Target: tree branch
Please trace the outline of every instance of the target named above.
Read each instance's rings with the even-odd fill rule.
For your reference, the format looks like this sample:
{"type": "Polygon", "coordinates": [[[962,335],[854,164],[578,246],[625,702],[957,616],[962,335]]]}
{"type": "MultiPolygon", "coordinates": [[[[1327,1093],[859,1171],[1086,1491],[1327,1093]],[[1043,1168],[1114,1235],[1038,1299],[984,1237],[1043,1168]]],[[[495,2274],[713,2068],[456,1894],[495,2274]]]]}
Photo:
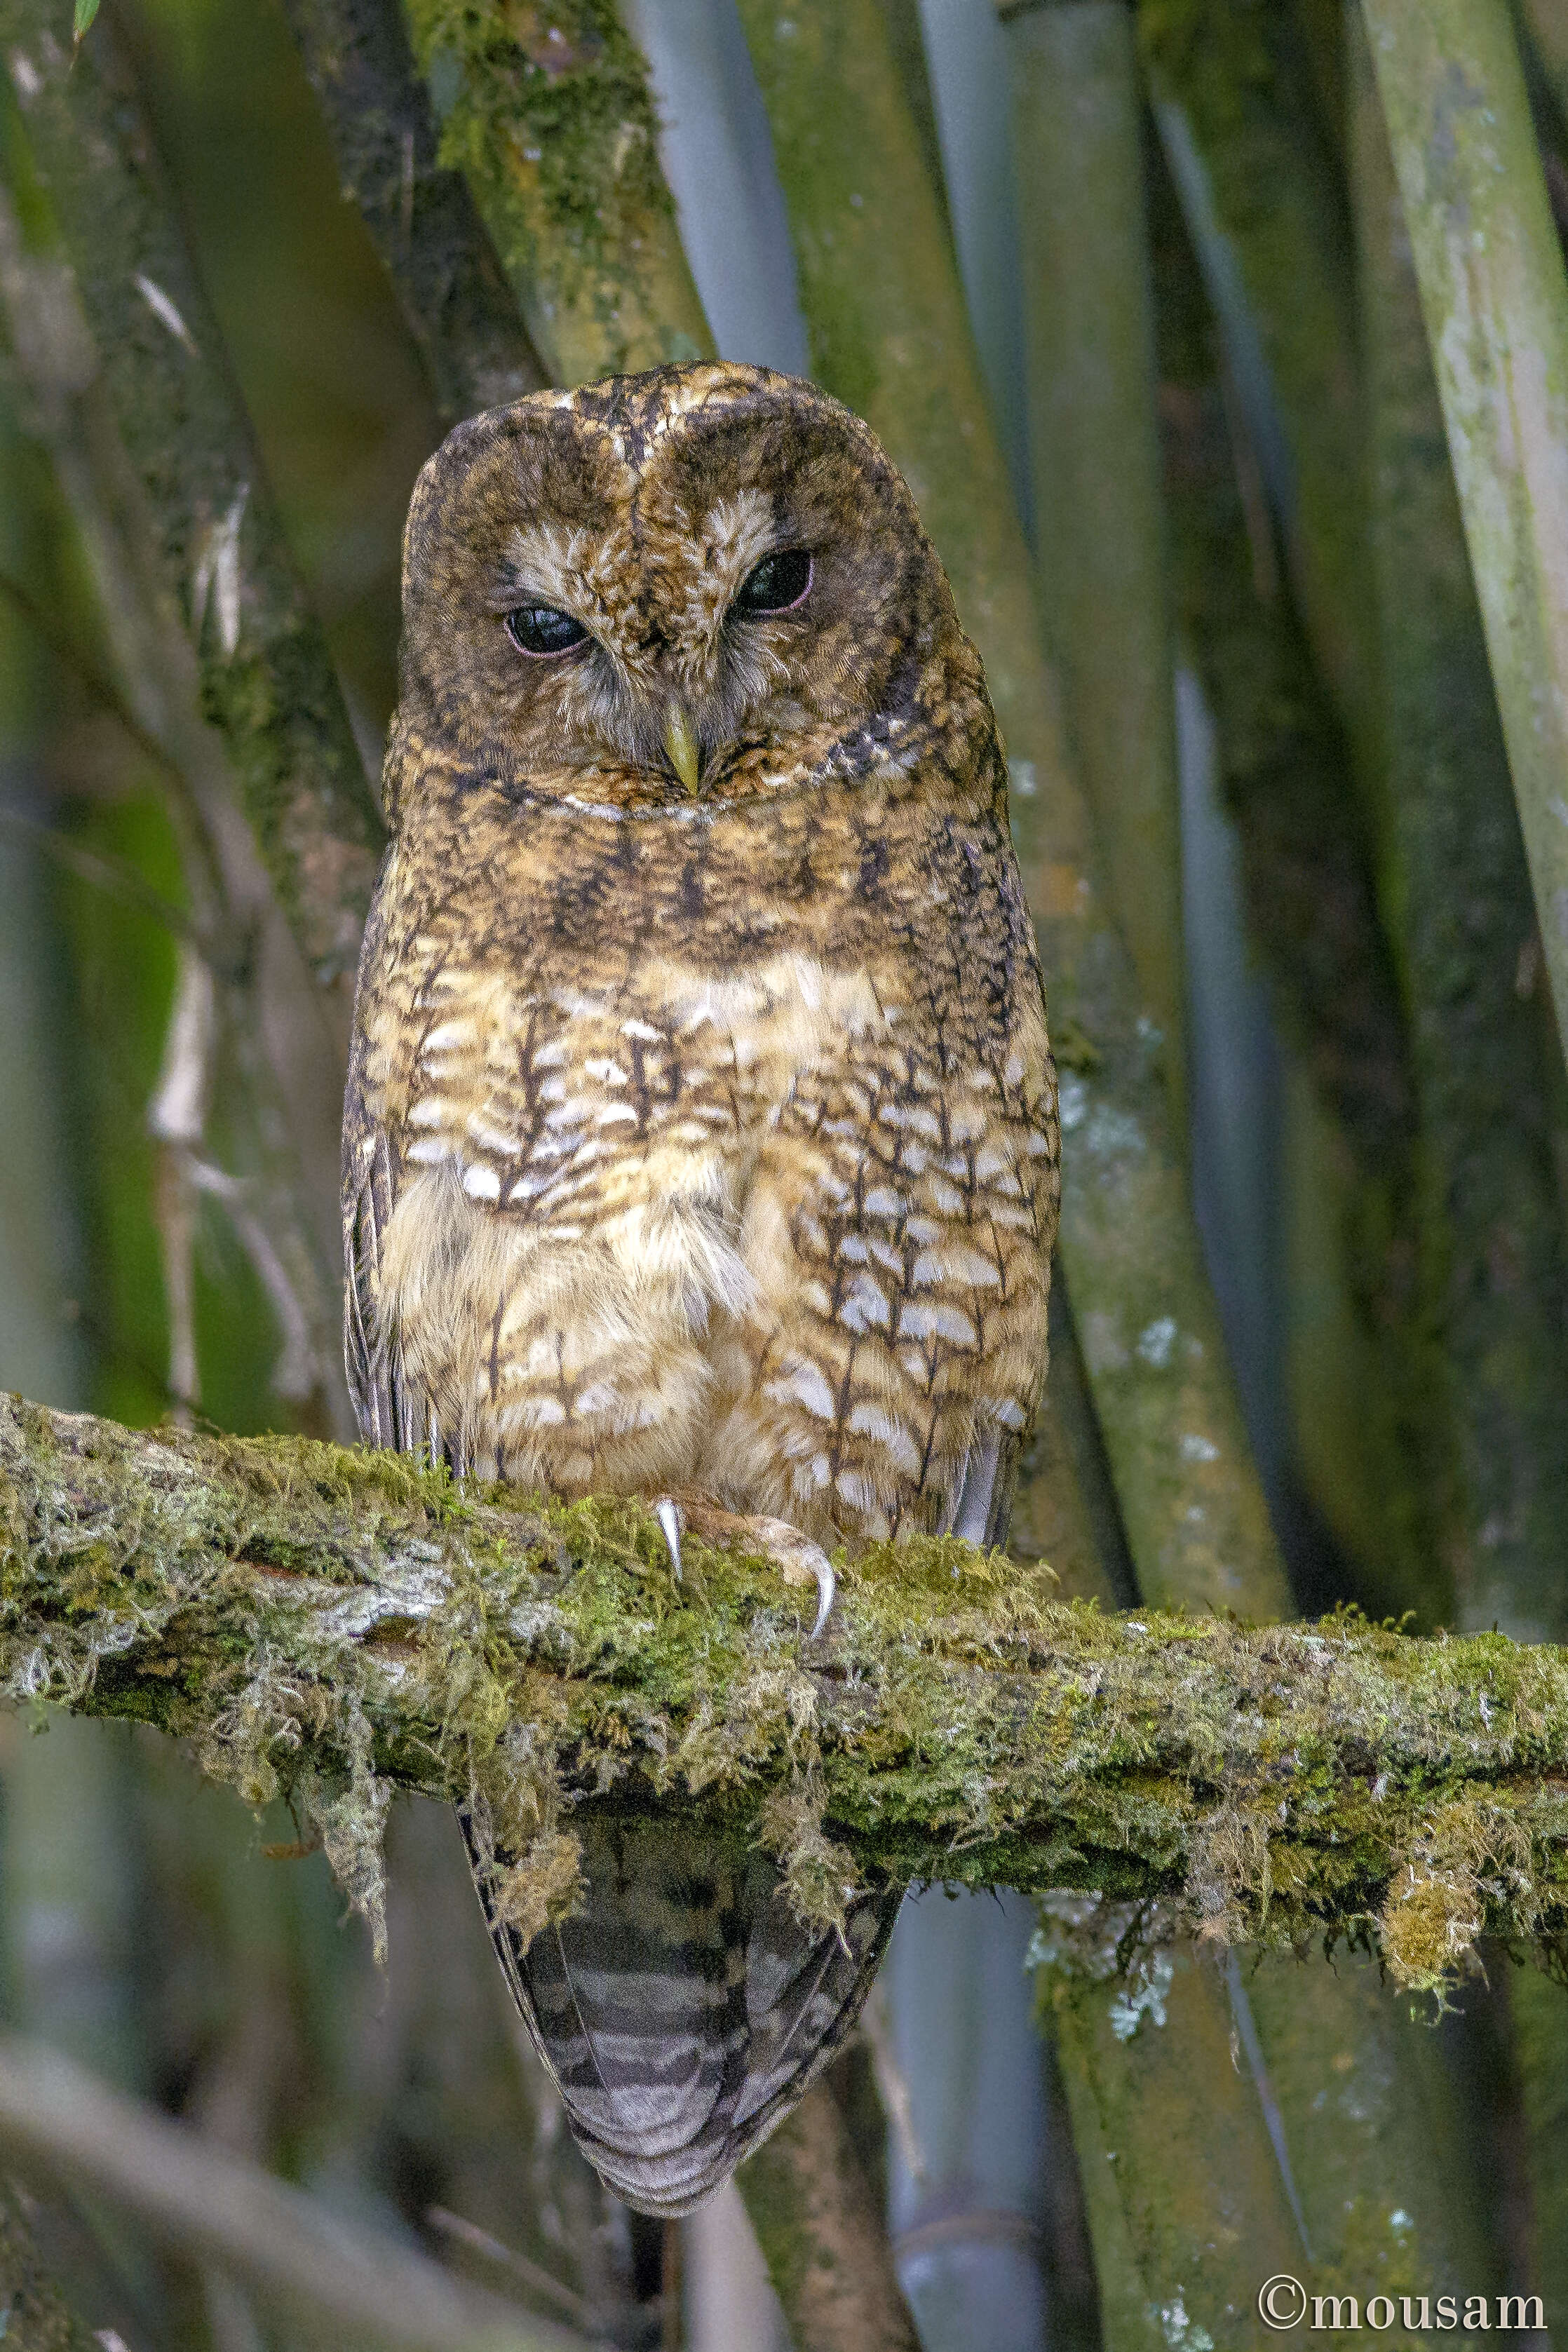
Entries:
{"type": "Polygon", "coordinates": [[[1468,1960],[1479,1934],[1552,1939],[1568,1927],[1568,1654],[1489,1637],[1416,1641],[1352,1620],[1267,1630],[1054,1603],[1049,1573],[936,1538],[874,1549],[846,1569],[835,1619],[814,1647],[798,1598],[762,1559],[689,1546],[684,1588],[673,1583],[655,1522],[636,1504],[500,1499],[392,1457],[285,1439],[228,1440],[129,1430],[10,1400],[0,1410],[0,1696],[147,1720],[194,1740],[202,1767],[258,1803],[291,1790],[317,1817],[339,1878],[374,1921],[382,1904],[381,1827],[394,1785],[482,1799],[516,1866],[508,1897],[520,1918],[571,1906],[571,1810],[589,1801],[694,1814],[774,1849],[803,1916],[831,1921],[858,1871],[1041,1890],[1065,1885],[1165,1905],[1168,1920],[1218,1943],[1375,1931],[1400,1982],[1435,1988],[1468,1960]]]}

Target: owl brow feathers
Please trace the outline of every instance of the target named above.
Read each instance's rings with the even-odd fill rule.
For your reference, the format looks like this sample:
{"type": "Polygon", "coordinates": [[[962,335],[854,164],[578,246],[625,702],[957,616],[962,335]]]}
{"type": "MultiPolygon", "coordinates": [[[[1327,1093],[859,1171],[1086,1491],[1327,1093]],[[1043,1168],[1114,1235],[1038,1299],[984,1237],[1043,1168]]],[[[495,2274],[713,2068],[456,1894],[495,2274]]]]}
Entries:
{"type": "Polygon", "coordinates": [[[462,747],[468,770],[529,794],[572,794],[571,776],[595,775],[594,806],[665,801],[675,793],[669,743],[689,744],[681,788],[732,797],[854,772],[879,750],[865,724],[954,702],[976,667],[906,488],[859,422],[807,386],[752,371],[703,369],[695,385],[667,371],[631,384],[591,388],[580,402],[537,396],[460,426],[426,466],[414,495],[405,542],[403,713],[462,747]],[[546,667],[507,640],[506,616],[531,604],[568,615],[590,638],[546,667]],[[808,559],[803,592],[771,606],[745,606],[740,591],[763,560],[796,549],[808,559]]]}

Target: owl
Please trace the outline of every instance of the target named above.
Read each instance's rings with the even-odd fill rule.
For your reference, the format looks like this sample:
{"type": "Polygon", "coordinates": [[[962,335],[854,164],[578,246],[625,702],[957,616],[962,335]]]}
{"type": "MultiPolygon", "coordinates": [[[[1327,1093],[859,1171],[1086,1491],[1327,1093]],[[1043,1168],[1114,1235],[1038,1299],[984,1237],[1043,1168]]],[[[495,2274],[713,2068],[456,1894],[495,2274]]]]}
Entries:
{"type": "MultiPolygon", "coordinates": [[[[1009,835],[1005,766],[981,667],[906,486],[864,423],[807,382],[722,363],[675,368],[521,399],[457,427],[420,475],[405,530],[400,696],[384,771],[390,845],[363,948],[343,1139],[348,1370],[365,1438],[446,1458],[457,1474],[556,1492],[641,1496],[659,1512],[678,1574],[682,1525],[744,1527],[786,1578],[815,1575],[826,1609],[833,1550],[925,1531],[998,1543],[1046,1370],[1048,1267],[1058,1200],[1057,1098],[1037,958],[1009,835]]],[[[879,1884],[853,1901],[842,1935],[799,1922],[766,1855],[665,1823],[652,1807],[584,1817],[585,1906],[526,1945],[498,1916],[478,1839],[469,1847],[502,1968],[580,2142],[612,2190],[645,2211],[688,2210],[784,2116],[851,2030],[892,1925],[899,1891],[879,1884]]]]}

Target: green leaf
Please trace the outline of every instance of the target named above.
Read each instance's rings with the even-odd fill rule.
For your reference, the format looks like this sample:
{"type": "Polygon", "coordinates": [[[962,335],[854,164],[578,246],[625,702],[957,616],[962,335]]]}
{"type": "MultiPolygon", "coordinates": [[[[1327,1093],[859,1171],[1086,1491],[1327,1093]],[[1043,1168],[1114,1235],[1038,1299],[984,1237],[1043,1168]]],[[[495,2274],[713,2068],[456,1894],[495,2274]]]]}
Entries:
{"type": "Polygon", "coordinates": [[[100,0],[75,0],[74,16],[74,44],[79,46],[91,26],[98,12],[100,0]]]}

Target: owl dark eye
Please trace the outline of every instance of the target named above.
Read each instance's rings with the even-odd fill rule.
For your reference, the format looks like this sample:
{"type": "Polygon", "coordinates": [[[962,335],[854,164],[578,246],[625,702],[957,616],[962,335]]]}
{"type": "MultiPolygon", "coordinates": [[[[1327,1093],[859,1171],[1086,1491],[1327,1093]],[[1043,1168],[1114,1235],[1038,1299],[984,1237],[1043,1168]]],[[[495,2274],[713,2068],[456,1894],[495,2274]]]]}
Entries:
{"type": "Polygon", "coordinates": [[[809,551],[798,548],[774,551],[759,562],[746,578],[734,599],[733,610],[743,614],[763,614],[782,612],[800,604],[812,583],[813,561],[809,551]]]}
{"type": "Polygon", "coordinates": [[[550,656],[565,653],[584,641],[588,634],[585,628],[567,612],[544,604],[530,604],[516,609],[506,614],[506,627],[515,645],[524,653],[535,656],[550,656]]]}

